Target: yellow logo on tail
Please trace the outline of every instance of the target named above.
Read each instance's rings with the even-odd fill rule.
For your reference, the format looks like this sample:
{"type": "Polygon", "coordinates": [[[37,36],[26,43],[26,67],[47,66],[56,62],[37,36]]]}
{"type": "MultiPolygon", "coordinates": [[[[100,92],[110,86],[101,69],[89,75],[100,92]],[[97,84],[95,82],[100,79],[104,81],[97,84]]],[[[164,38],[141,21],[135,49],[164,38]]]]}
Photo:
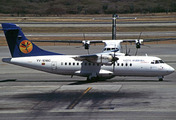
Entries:
{"type": "Polygon", "coordinates": [[[31,42],[27,40],[23,40],[20,44],[19,47],[21,51],[22,52],[26,54],[30,53],[32,51],[33,47],[32,43],[31,42]]]}

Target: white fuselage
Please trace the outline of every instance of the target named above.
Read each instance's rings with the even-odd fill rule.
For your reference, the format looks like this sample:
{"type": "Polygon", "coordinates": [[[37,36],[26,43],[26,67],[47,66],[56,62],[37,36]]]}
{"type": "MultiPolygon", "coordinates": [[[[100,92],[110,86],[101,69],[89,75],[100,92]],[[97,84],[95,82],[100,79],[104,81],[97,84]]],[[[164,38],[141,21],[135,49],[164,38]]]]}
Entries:
{"type": "Polygon", "coordinates": [[[172,67],[164,63],[160,62],[155,62],[157,61],[161,61],[161,59],[157,57],[141,56],[118,56],[119,60],[116,61],[114,65],[103,65],[95,63],[91,63],[87,61],[77,61],[72,57],[76,57],[73,55],[55,55],[51,56],[47,56],[25,57],[7,58],[3,58],[3,62],[6,62],[17,65],[34,69],[47,72],[56,74],[69,75],[74,75],[87,77],[91,75],[92,76],[104,77],[123,76],[140,76],[157,77],[164,76],[172,73],[174,70],[172,67]]]}

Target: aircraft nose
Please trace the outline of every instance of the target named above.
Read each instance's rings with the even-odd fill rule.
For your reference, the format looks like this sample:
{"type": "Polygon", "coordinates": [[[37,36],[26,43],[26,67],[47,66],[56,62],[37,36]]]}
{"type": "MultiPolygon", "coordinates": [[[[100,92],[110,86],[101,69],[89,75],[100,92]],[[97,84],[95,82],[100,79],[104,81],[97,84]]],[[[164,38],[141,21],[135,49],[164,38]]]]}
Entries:
{"type": "Polygon", "coordinates": [[[175,70],[173,67],[169,66],[168,65],[167,72],[170,74],[176,71],[175,70]]]}

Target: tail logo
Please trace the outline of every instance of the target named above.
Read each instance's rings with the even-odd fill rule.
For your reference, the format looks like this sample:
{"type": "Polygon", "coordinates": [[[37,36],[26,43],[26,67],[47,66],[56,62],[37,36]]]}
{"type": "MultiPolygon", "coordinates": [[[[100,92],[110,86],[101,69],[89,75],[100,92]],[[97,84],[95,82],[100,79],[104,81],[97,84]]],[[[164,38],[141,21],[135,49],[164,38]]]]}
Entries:
{"type": "Polygon", "coordinates": [[[32,51],[33,47],[32,43],[31,42],[27,40],[23,40],[20,44],[19,47],[21,51],[22,52],[26,54],[30,53],[32,51]]]}

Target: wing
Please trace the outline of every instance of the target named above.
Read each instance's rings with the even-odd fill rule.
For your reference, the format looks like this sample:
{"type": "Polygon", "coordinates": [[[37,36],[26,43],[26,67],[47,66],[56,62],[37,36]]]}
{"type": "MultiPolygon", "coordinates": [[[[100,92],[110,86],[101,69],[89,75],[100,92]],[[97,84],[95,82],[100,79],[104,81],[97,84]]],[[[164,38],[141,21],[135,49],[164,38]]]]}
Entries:
{"type": "Polygon", "coordinates": [[[52,42],[56,43],[54,42],[65,43],[70,43],[68,44],[73,43],[82,43],[85,49],[89,49],[91,43],[101,43],[104,41],[100,40],[82,40],[84,41],[80,40],[30,40],[33,42],[52,42]]]}
{"type": "Polygon", "coordinates": [[[139,49],[141,46],[142,44],[143,46],[142,42],[146,42],[159,41],[174,40],[176,40],[176,38],[159,38],[155,39],[129,39],[113,40],[82,40],[84,41],[80,40],[32,40],[32,42],[54,42],[69,43],[82,43],[84,47],[84,48],[88,50],[90,46],[90,44],[95,43],[104,43],[105,45],[104,50],[103,48],[103,52],[111,52],[113,50],[118,49],[118,53],[121,53],[121,43],[124,42],[130,42],[130,43],[134,42],[136,44],[136,48],[139,49]]]}
{"type": "Polygon", "coordinates": [[[95,54],[93,55],[82,55],[74,57],[73,57],[75,60],[82,61],[86,60],[90,62],[96,63],[96,62],[98,58],[99,57],[95,54]]]}
{"type": "Polygon", "coordinates": [[[93,43],[103,43],[103,40],[30,40],[33,42],[54,42],[67,43],[84,43],[88,42],[93,43]]]}
{"type": "Polygon", "coordinates": [[[136,40],[143,40],[143,42],[148,42],[157,41],[161,41],[172,40],[176,40],[176,38],[153,38],[155,39],[152,38],[150,39],[128,39],[114,40],[30,40],[33,42],[53,42],[68,43],[88,43],[89,41],[90,45],[92,43],[105,43],[107,41],[115,41],[130,42],[136,42],[136,40]]]}
{"type": "Polygon", "coordinates": [[[79,55],[72,58],[79,61],[85,61],[85,60],[89,62],[101,64],[107,65],[111,65],[120,58],[116,57],[115,52],[117,52],[117,50],[113,50],[115,51],[111,51],[111,54],[107,53],[101,53],[89,55],[79,55]]]}

